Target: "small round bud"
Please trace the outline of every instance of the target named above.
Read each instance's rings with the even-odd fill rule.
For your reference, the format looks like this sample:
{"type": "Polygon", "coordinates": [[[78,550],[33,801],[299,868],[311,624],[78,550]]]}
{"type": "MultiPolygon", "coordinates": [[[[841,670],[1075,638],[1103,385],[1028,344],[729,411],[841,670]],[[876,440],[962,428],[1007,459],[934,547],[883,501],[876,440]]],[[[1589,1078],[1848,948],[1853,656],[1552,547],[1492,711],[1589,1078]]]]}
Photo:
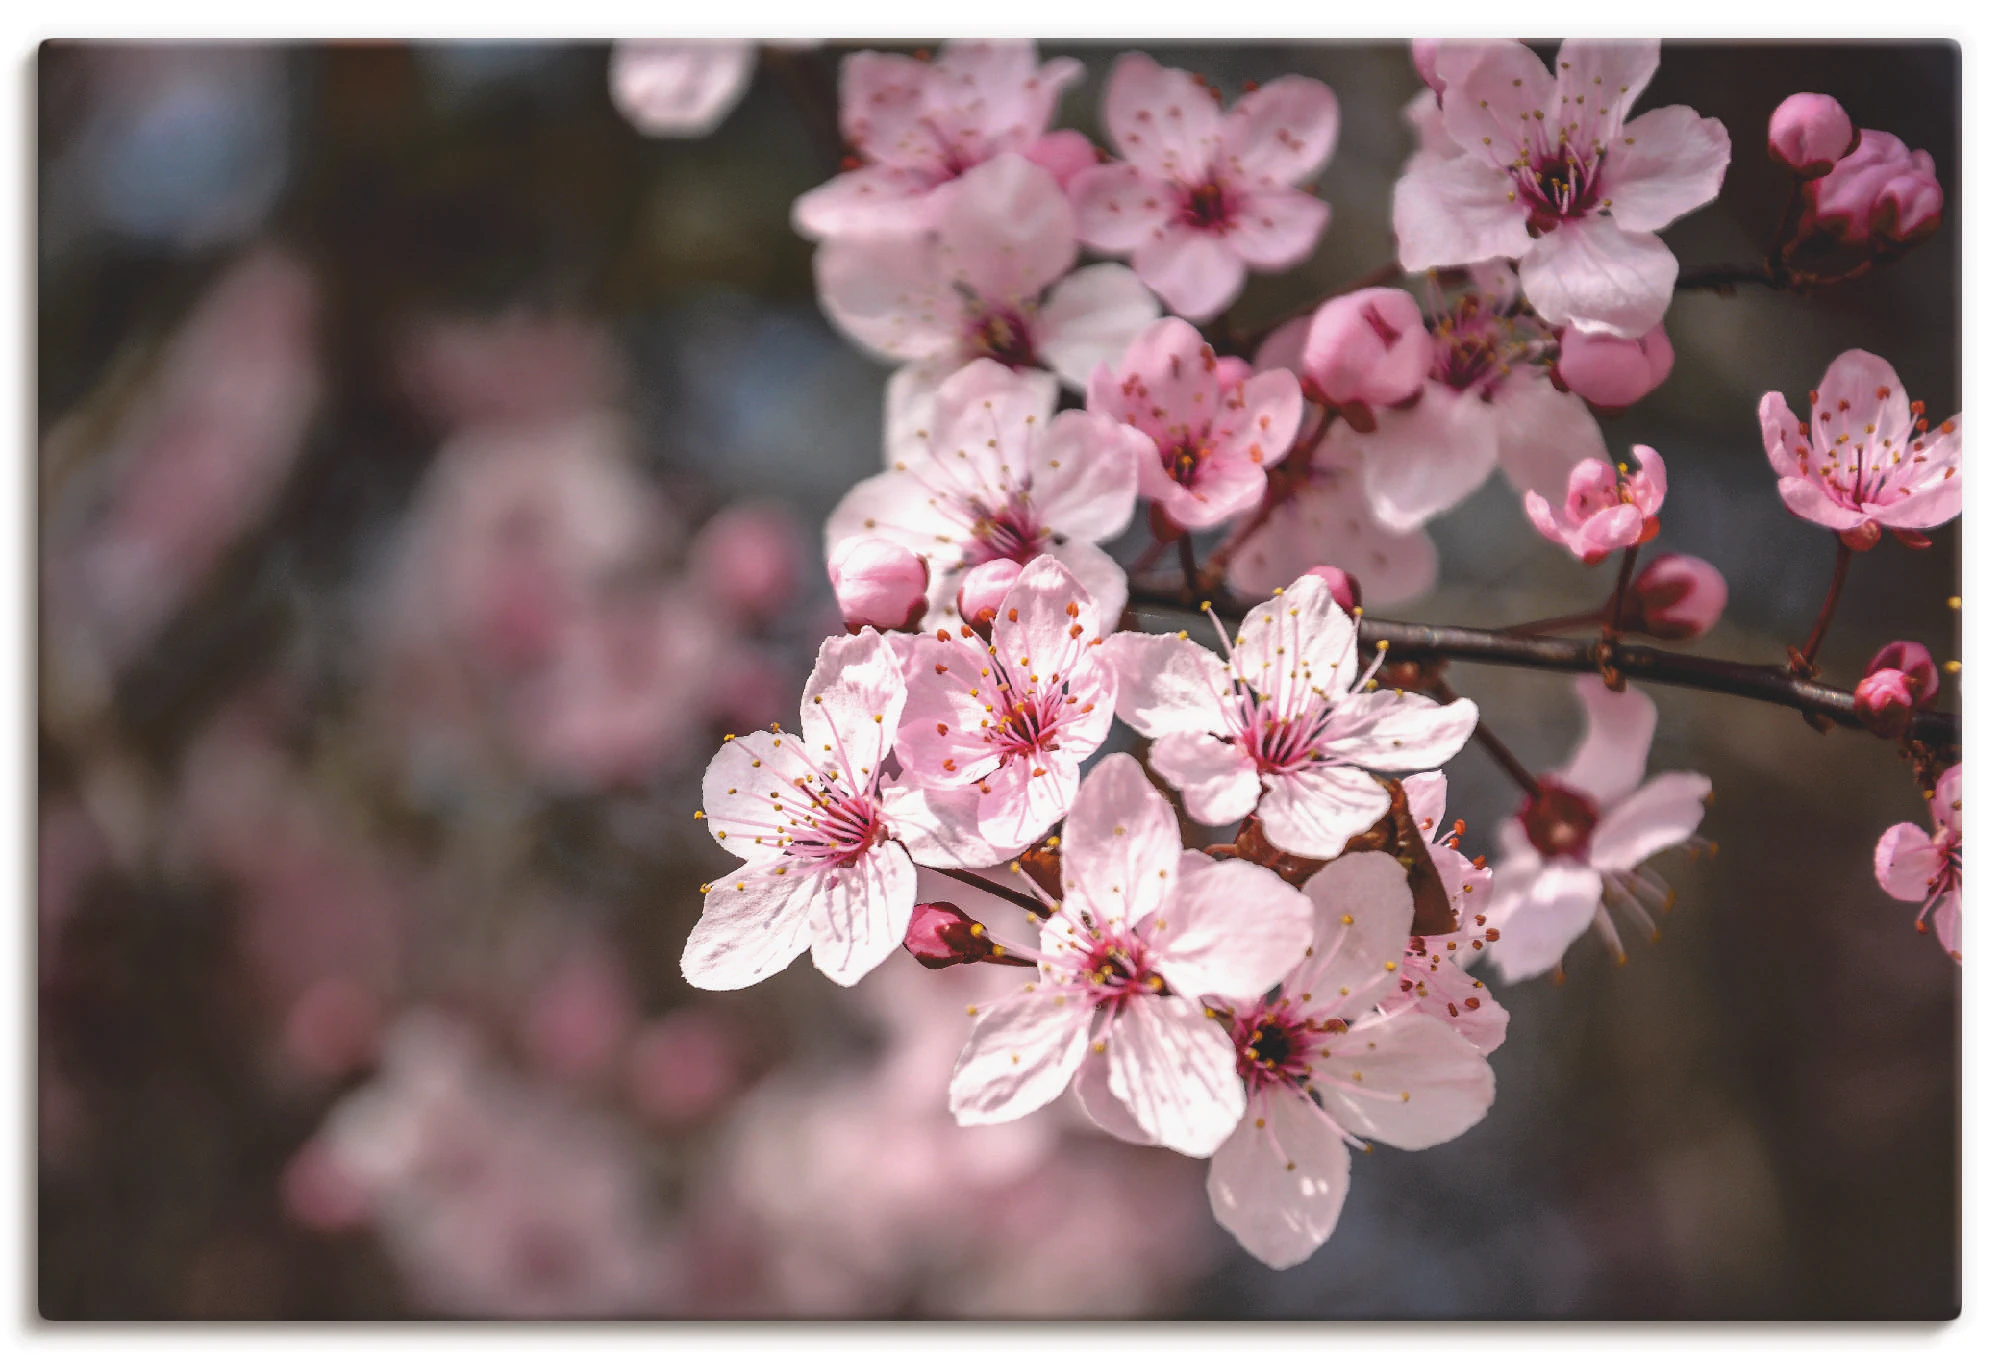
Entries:
{"type": "Polygon", "coordinates": [[[1808,184],[1809,227],[1852,245],[1882,244],[1913,245],[1938,228],[1943,202],[1933,160],[1927,152],[1913,151],[1888,132],[1863,130],[1854,151],[1840,160],[1826,175],[1808,184]]]}
{"type": "Polygon", "coordinates": [[[1309,569],[1305,574],[1317,577],[1326,583],[1334,599],[1344,611],[1351,614],[1362,606],[1361,587],[1356,579],[1340,568],[1327,565],[1319,565],[1309,569]]]}
{"type": "Polygon", "coordinates": [[[1620,629],[1669,641],[1685,641],[1703,635],[1713,627],[1726,606],[1728,594],[1725,581],[1716,567],[1697,557],[1673,553],[1660,555],[1642,569],[1629,585],[1618,625],[1620,629]]]}
{"type": "Polygon", "coordinates": [[[1893,740],[1907,730],[1915,705],[1910,678],[1900,670],[1882,669],[1870,674],[1860,682],[1855,691],[1855,712],[1862,725],[1879,736],[1893,740]]]}
{"type": "Polygon", "coordinates": [[[1316,311],[1306,338],[1303,376],[1329,404],[1362,403],[1373,406],[1393,406],[1418,394],[1432,362],[1432,342],[1416,300],[1406,292],[1390,288],[1370,288],[1333,298],[1316,311]]]}
{"type": "Polygon", "coordinates": [[[1659,387],[1671,371],[1675,355],[1662,324],[1635,341],[1599,334],[1586,334],[1570,327],[1561,336],[1557,372],[1564,385],[1595,407],[1614,410],[1629,406],[1659,387]]]}
{"type": "Polygon", "coordinates": [[[1826,175],[1839,160],[1855,148],[1856,136],[1851,120],[1840,104],[1829,95],[1801,92],[1789,96],[1773,112],[1769,123],[1768,148],[1772,159],[1786,165],[1806,179],[1826,175]]]}
{"type": "Polygon", "coordinates": [[[914,907],[904,943],[904,948],[926,968],[937,969],[980,961],[993,955],[993,947],[981,925],[956,906],[947,902],[919,903],[914,907]]]}
{"type": "Polygon", "coordinates": [[[1021,574],[1022,565],[1009,559],[1000,558],[976,566],[967,571],[962,579],[957,600],[958,611],[965,623],[987,636],[1007,594],[1021,574]]]}
{"type": "Polygon", "coordinates": [[[870,626],[886,631],[909,631],[919,624],[927,608],[928,567],[924,560],[908,549],[880,538],[855,537],[837,546],[827,567],[837,603],[850,634],[870,626]]]}
{"type": "Polygon", "coordinates": [[[1919,708],[1928,706],[1939,692],[1939,670],[1927,648],[1921,644],[1908,641],[1895,641],[1882,648],[1866,667],[1866,673],[1894,670],[1906,676],[1910,682],[1913,701],[1919,708]]]}

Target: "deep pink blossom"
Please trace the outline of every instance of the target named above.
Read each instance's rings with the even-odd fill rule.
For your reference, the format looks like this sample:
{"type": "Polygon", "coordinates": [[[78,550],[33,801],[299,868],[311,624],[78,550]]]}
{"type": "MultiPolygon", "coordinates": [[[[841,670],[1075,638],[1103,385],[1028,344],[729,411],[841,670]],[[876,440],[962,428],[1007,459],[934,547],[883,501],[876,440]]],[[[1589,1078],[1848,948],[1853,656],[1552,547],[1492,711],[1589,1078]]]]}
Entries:
{"type": "Polygon", "coordinates": [[[1090,376],[1088,409],[1140,430],[1153,442],[1155,456],[1138,460],[1138,490],[1175,524],[1187,530],[1206,529],[1254,509],[1263,497],[1268,470],[1288,454],[1304,413],[1298,380],[1284,369],[1243,377],[1241,361],[1226,368],[1193,325],[1175,316],[1153,323],[1134,341],[1115,370],[1101,362],[1090,376]]]}
{"type": "Polygon", "coordinates": [[[1411,934],[1412,898],[1404,869],[1385,853],[1357,853],[1338,858],[1307,881],[1303,890],[1313,909],[1312,946],[1270,999],[1257,992],[1236,992],[1231,1024],[1246,1093],[1244,1114],[1211,1163],[1207,1190],[1216,1218],[1247,1250],[1272,1268],[1289,1268],[1310,1256],[1334,1231],[1347,1189],[1350,1140],[1366,1136],[1406,1150],[1423,1149],[1457,1137],[1484,1117],[1494,1098],[1494,1075],[1480,1051],[1443,1020],[1406,1004],[1385,1014],[1374,1007],[1398,995],[1399,967],[1411,934]]]}
{"type": "Polygon", "coordinates": [[[1618,628],[1670,641],[1685,641],[1701,636],[1713,628],[1727,604],[1728,588],[1719,571],[1707,561],[1689,555],[1668,553],[1655,558],[1637,573],[1626,592],[1624,611],[1618,620],[1618,628]]]}
{"type": "Polygon", "coordinates": [[[1121,160],[1081,172],[1070,185],[1083,243],[1112,254],[1130,255],[1136,272],[1174,311],[1196,322],[1208,320],[1236,299],[1249,269],[1265,272],[1292,268],[1311,254],[1331,211],[1323,201],[1296,187],[1318,171],[1332,153],[1339,125],[1336,99],[1323,83],[1299,76],[1285,76],[1244,95],[1225,116],[1212,92],[1186,71],[1163,68],[1141,52],[1121,55],[1107,84],[1103,120],[1121,160]]]}
{"type": "Polygon", "coordinates": [[[1102,263],[1074,271],[1078,243],[1073,212],[1060,186],[1045,170],[1010,152],[965,173],[936,213],[935,229],[916,237],[841,237],[824,243],[815,255],[815,276],[821,301],[831,319],[857,343],[885,357],[917,364],[931,386],[965,363],[987,357],[1016,368],[1045,367],[1080,388],[1097,362],[1116,361],[1139,332],[1159,315],[1159,305],[1130,268],[1102,263]]]}
{"type": "Polygon", "coordinates": [[[872,535],[903,544],[928,560],[932,606],[926,625],[952,621],[960,577],[966,568],[1003,557],[1024,564],[1044,553],[1055,556],[1075,574],[1106,616],[1115,618],[1124,605],[1125,571],[1094,545],[1122,531],[1132,514],[1139,458],[1157,456],[1142,432],[1085,410],[1056,413],[1057,385],[1047,374],[1015,373],[993,361],[981,359],[953,375],[924,404],[921,418],[891,422],[889,470],[863,481],[844,497],[829,519],[826,537],[829,551],[850,537],[872,535]]]}
{"type": "Polygon", "coordinates": [[[1082,138],[1076,133],[1045,134],[1064,88],[1082,76],[1082,65],[1070,57],[1039,63],[1033,42],[946,42],[934,61],[875,51],[855,52],[842,59],[839,126],[861,163],[802,196],[793,207],[793,222],[801,234],[814,239],[871,235],[907,235],[936,225],[940,209],[962,175],[1004,153],[1018,153],[1054,172],[1074,164],[1082,138]]]}
{"type": "Polygon", "coordinates": [[[1389,795],[1368,771],[1431,770],[1458,752],[1477,724],[1477,709],[1468,699],[1441,706],[1427,696],[1376,689],[1356,658],[1356,626],[1320,578],[1308,575],[1249,612],[1224,658],[1184,637],[1119,633],[1104,645],[1118,678],[1118,716],[1154,742],[1149,759],[1156,772],[1182,793],[1188,816],[1209,825],[1225,825],[1256,811],[1270,842],[1290,854],[1330,859],[1389,810],[1389,795]]]}
{"type": "Polygon", "coordinates": [[[1073,574],[1052,557],[1037,557],[1001,599],[988,643],[966,626],[915,639],[908,652],[908,696],[896,734],[896,753],[908,781],[926,788],[976,790],[977,835],[996,846],[1018,850],[1066,815],[1078,787],[1081,763],[1102,744],[1110,728],[1116,696],[1116,676],[1099,651],[1104,618],[1073,574]]]}
{"type": "Polygon", "coordinates": [[[1897,900],[1922,903],[1915,924],[1919,931],[1933,930],[1941,946],[1954,960],[1962,962],[1961,926],[1962,824],[1962,765],[1954,765],[1942,774],[1929,797],[1934,830],[1927,835],[1916,823],[1901,823],[1886,830],[1875,849],[1875,872],[1882,889],[1897,900]]]}
{"type": "Polygon", "coordinates": [[[1856,349],[1838,355],[1809,399],[1810,421],[1796,418],[1780,392],[1767,392],[1758,408],[1767,455],[1780,480],[1778,490],[1792,514],[1841,533],[1851,547],[1870,547],[1883,530],[1921,530],[1943,524],[1960,513],[1962,484],[1958,479],[1962,418],[1954,415],[1932,432],[1921,404],[1911,402],[1892,368],[1878,356],[1856,349]]]}
{"type": "Polygon", "coordinates": [[[1130,755],[1112,754],[1084,780],[1063,835],[1063,898],[1042,927],[1038,950],[1013,949],[1037,961],[1040,977],[1019,993],[981,1007],[950,1084],[950,1107],[963,1125],[1016,1119],[1054,1100],[1081,1070],[1098,1094],[1087,1096],[1147,1139],[1193,1156],[1208,1156],[1229,1136],[1244,1112],[1244,1094],[1229,1033],[1204,1010],[1203,996],[1255,996],[1267,990],[1307,951],[1312,911],[1305,898],[1266,868],[1183,850],[1175,814],[1130,755]]]}
{"type": "Polygon", "coordinates": [[[1907,729],[1914,711],[1929,706],[1939,690],[1938,670],[1927,648],[1917,643],[1898,640],[1881,649],[1864,669],[1864,678],[1855,689],[1855,713],[1865,727],[1884,738],[1899,738],[1907,729]]]}
{"type": "Polygon", "coordinates": [[[1458,154],[1419,151],[1396,185],[1393,214],[1402,265],[1411,272],[1501,258],[1519,260],[1524,293],[1548,323],[1638,339],[1660,322],[1671,299],[1678,264],[1656,232],[1716,197],[1729,159],[1729,141],[1721,122],[1677,105],[1627,117],[1658,64],[1659,42],[1567,41],[1560,47],[1553,75],[1527,47],[1515,42],[1442,44],[1436,56],[1436,75],[1443,81],[1442,123],[1458,154]]]}
{"type": "Polygon", "coordinates": [[[1935,231],[1942,218],[1943,196],[1932,157],[1925,151],[1913,151],[1890,133],[1870,129],[1861,131],[1855,149],[1840,159],[1827,174],[1807,184],[1808,224],[1851,245],[1886,244],[1908,247],[1935,231]]]}
{"type": "Polygon", "coordinates": [[[613,103],[641,134],[659,137],[701,137],[711,133],[737,104],[748,87],[756,63],[757,45],[748,41],[628,40],[613,44],[609,65],[609,81],[613,103]]]}
{"type": "Polygon", "coordinates": [[[1768,148],[1772,159],[1791,168],[1801,176],[1814,179],[1829,172],[1837,162],[1857,148],[1857,132],[1843,107],[1829,95],[1801,91],[1788,97],[1773,110],[1768,128],[1768,148]]]}
{"type": "Polygon", "coordinates": [[[1586,731],[1569,765],[1541,780],[1542,791],[1498,830],[1503,859],[1495,868],[1491,903],[1485,913],[1501,936],[1482,951],[1495,962],[1502,981],[1512,982],[1555,968],[1568,945],[1594,922],[1621,959],[1624,954],[1606,904],[1619,903],[1652,925],[1652,912],[1670,904],[1672,892],[1643,862],[1662,850],[1688,843],[1702,818],[1710,791],[1710,779],[1688,771],[1643,778],[1658,709],[1636,686],[1614,693],[1595,674],[1578,677],[1574,687],[1585,708],[1586,731]]]}
{"type": "Polygon", "coordinates": [[[1658,532],[1657,516],[1667,490],[1664,462],[1651,447],[1635,445],[1633,451],[1638,470],[1586,459],[1572,469],[1561,522],[1556,519],[1544,497],[1532,490],[1524,495],[1524,509],[1530,521],[1544,537],[1567,548],[1586,565],[1594,564],[1610,553],[1648,541],[1658,532]]]}

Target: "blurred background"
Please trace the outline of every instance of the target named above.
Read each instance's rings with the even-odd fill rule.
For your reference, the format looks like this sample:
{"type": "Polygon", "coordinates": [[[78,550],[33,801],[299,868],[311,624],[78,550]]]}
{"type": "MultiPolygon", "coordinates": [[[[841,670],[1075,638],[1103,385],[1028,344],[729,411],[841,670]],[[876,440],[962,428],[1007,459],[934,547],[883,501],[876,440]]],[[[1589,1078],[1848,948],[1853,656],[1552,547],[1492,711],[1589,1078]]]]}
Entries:
{"type": "MultiPolygon", "coordinates": [[[[1567,981],[1502,989],[1513,1016],[1490,1117],[1441,1149],[1360,1157],[1339,1231],[1309,1263],[1279,1274],[1249,1259],[1209,1218],[1201,1163],[1100,1137],[1066,1101],[1012,1126],[957,1129],[943,1102],[968,1001],[1007,979],[928,972],[899,954],[850,993],[801,965],[747,993],[694,993],[677,970],[702,883],[733,864],[692,821],[701,770],[724,732],[792,720],[818,640],[839,627],[818,554],[823,516],[880,459],[882,367],[837,337],[820,314],[790,201],[837,171],[837,45],[762,49],[743,100],[704,140],[646,138],[612,106],[604,45],[47,46],[37,62],[39,420],[38,1305],[47,1319],[763,1316],[1949,1318],[1960,1307],[1959,971],[1872,879],[1875,839],[1926,811],[1892,744],[1734,699],[1662,689],[1653,767],[1709,774],[1716,859],[1662,865],[1681,895],[1660,942],[1617,969],[1590,937],[1571,948],[1567,981]]],[[[1937,417],[1960,409],[1960,54],[1953,44],[1670,45],[1641,107],[1685,102],[1726,122],[1736,154],[1720,200],[1665,233],[1685,265],[1760,259],[1784,202],[1762,146],[1769,109],[1802,88],[1934,155],[1947,198],[1943,230],[1905,261],[1820,296],[1680,294],[1666,322],[1679,360],[1666,386],[1605,426],[1613,450],[1650,442],[1673,468],[1658,550],[1697,552],[1723,570],[1733,602],[1703,652],[1770,663],[1809,629],[1834,557],[1830,537],[1783,512],[1759,441],[1755,403],[1774,387],[1798,405],[1836,354],[1855,345],[1883,354],[1937,417]]],[[[1144,46],[1231,89],[1293,71],[1328,81],[1342,102],[1339,149],[1318,183],[1334,222],[1306,267],[1251,283],[1230,320],[1253,329],[1393,257],[1388,194],[1412,142],[1399,110],[1420,87],[1403,46],[1144,46]]],[[[1593,607],[1610,584],[1535,536],[1500,482],[1431,527],[1444,558],[1440,589],[1399,616],[1490,625],[1593,607]]],[[[1892,637],[1957,656],[1958,524],[1922,554],[1890,542],[1859,558],[1821,663],[1842,684],[1892,637]]],[[[1582,721],[1562,678],[1458,665],[1451,679],[1537,769],[1565,759],[1582,721]]],[[[1446,767],[1475,853],[1518,796],[1476,748],[1446,767]]],[[[1089,66],[1056,121],[1101,139],[1100,87],[1118,47],[1044,44],[1089,66]]]]}

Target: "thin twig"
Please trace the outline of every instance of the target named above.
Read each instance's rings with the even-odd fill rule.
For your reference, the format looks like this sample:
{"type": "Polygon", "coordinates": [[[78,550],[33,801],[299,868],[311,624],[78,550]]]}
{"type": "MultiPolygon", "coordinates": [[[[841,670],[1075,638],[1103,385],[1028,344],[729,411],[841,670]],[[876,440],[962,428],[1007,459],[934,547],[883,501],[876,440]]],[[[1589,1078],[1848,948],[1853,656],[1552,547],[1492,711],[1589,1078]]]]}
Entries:
{"type": "Polygon", "coordinates": [[[1853,550],[1843,541],[1837,541],[1837,554],[1832,579],[1812,631],[1805,645],[1796,655],[1794,668],[1798,673],[1809,676],[1815,673],[1814,661],[1829,629],[1853,555],[1853,550]]]}
{"type": "MultiPolygon", "coordinates": [[[[1483,719],[1474,728],[1474,738],[1529,797],[1536,797],[1542,792],[1539,781],[1483,719]]],[[[1440,677],[1430,686],[1433,693],[1441,703],[1450,703],[1460,696],[1440,677]]]]}
{"type": "Polygon", "coordinates": [[[981,877],[969,870],[950,868],[936,868],[939,873],[1007,901],[1040,918],[1046,919],[1053,912],[1047,904],[1032,896],[981,877]]]}

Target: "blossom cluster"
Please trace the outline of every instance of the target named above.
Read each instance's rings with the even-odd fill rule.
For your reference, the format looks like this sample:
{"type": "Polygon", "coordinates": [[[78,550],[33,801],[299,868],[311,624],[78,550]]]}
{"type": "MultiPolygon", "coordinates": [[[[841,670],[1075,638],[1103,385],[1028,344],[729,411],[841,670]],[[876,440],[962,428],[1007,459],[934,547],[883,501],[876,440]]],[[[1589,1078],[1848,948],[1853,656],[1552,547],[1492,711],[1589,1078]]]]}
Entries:
{"type": "MultiPolygon", "coordinates": [[[[1711,780],[1691,769],[1648,773],[1658,710],[1618,667],[1624,634],[1685,643],[1716,625],[1729,591],[1713,565],[1679,552],[1638,560],[1662,529],[1669,459],[1643,444],[1614,457],[1599,421],[1659,390],[1675,366],[1664,322],[1685,273],[1660,231],[1716,198],[1732,158],[1723,124],[1683,105],[1641,109],[1660,44],[1571,40],[1546,61],[1520,42],[1417,43],[1424,91],[1405,112],[1418,144],[1392,195],[1397,267],[1248,338],[1223,320],[1251,273],[1283,273],[1314,253],[1332,216],[1313,188],[1337,149],[1340,104],[1323,82],[1288,74],[1229,98],[1205,77],[1124,53],[1103,85],[1102,145],[1052,123],[1083,67],[1020,43],[952,43],[934,56],[852,52],[840,64],[844,170],[793,205],[826,316],[855,344],[887,361],[884,468],[847,492],[826,523],[824,551],[846,632],[822,644],[796,723],[730,737],[707,768],[699,817],[740,867],[711,882],[681,965],[695,987],[730,990],[768,979],[799,956],[847,987],[905,950],[927,967],[1022,968],[1019,991],[975,1005],[944,1099],[960,1125],[1005,1124],[1066,1097],[1108,1135],[1205,1159],[1213,1214],[1254,1256],[1279,1269],[1311,1256],[1336,1227],[1354,1146],[1432,1147],[1484,1118],[1509,1015],[1487,986],[1557,972],[1574,940],[1593,928],[1622,963],[1626,926],[1653,935],[1675,889],[1651,863],[1671,849],[1700,854],[1711,780]],[[1586,730],[1567,764],[1539,775],[1522,766],[1421,644],[1395,653],[1362,609],[1422,597],[1439,572],[1427,526],[1469,499],[1500,468],[1528,527],[1586,567],[1618,559],[1617,585],[1595,613],[1511,631],[1602,630],[1573,686],[1586,730]],[[1440,769],[1477,737],[1521,784],[1522,802],[1489,826],[1499,860],[1464,857],[1440,769]],[[1180,557],[1179,606],[1214,622],[1214,644],[1145,626],[1172,595],[1151,572],[1170,552],[1180,557]]],[[[1960,419],[1931,423],[1882,358],[1856,349],[1835,357],[1803,420],[1773,391],[1757,412],[1785,509],[1838,535],[1842,564],[1889,532],[1913,548],[1959,512],[1960,419]]],[[[1804,284],[1835,242],[1885,265],[1937,224],[1934,168],[1886,133],[1855,132],[1830,96],[1800,94],[1773,113],[1769,150],[1797,192],[1763,281],[1804,284]]],[[[1875,854],[1878,880],[1959,958],[1960,773],[1914,733],[1939,688],[1928,651],[1893,643],[1838,712],[1907,748],[1936,822],[1888,831],[1875,854]]],[[[1808,686],[1841,575],[1812,640],[1773,679],[1808,686]]]]}

